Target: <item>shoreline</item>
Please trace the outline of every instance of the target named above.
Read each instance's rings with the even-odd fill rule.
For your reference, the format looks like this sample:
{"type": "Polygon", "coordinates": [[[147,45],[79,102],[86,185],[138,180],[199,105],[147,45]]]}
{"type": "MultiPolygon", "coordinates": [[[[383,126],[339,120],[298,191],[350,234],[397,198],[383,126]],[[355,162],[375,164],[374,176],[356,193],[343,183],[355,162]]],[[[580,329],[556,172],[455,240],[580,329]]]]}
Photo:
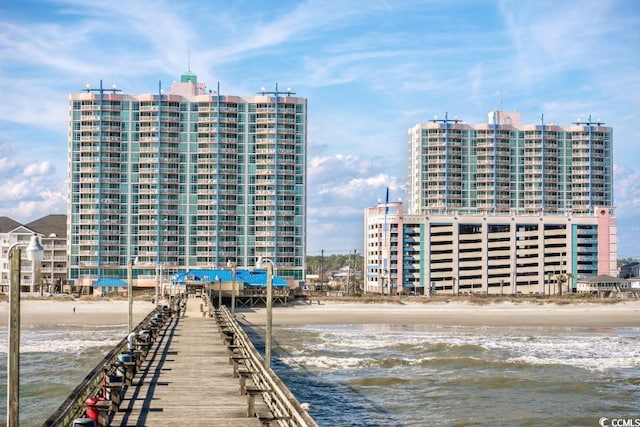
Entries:
{"type": "MultiPolygon", "coordinates": [[[[82,300],[30,299],[22,299],[20,306],[20,318],[22,326],[47,325],[119,325],[128,324],[128,300],[82,300]]],[[[149,301],[134,300],[132,311],[134,325],[138,325],[155,306],[149,301]]],[[[9,303],[3,300],[0,304],[0,327],[6,327],[8,323],[9,303]]]]}
{"type": "MultiPolygon", "coordinates": [[[[314,298],[308,302],[294,301],[285,306],[274,305],[272,315],[273,325],[370,324],[499,327],[640,327],[640,300],[596,301],[592,300],[554,303],[547,301],[488,301],[464,299],[420,300],[411,299],[380,301],[367,301],[314,298]]],[[[128,323],[128,300],[95,299],[89,300],[23,299],[21,303],[21,322],[22,326],[41,325],[119,325],[128,323]]],[[[236,316],[248,323],[259,326],[266,325],[266,307],[243,308],[236,307],[236,316]]],[[[133,301],[133,322],[138,323],[155,307],[148,299],[133,301]]],[[[5,328],[8,323],[8,303],[4,300],[0,305],[0,326],[5,328]]],[[[200,303],[199,299],[190,301],[200,303]]]]}
{"type": "MultiPolygon", "coordinates": [[[[368,324],[418,325],[449,326],[528,327],[640,327],[640,300],[631,300],[614,303],[599,303],[593,302],[564,304],[524,302],[495,302],[487,304],[476,304],[469,301],[381,303],[377,302],[371,303],[328,301],[320,300],[320,304],[296,303],[285,307],[273,306],[273,325],[368,324]]],[[[249,323],[256,325],[266,325],[266,309],[262,307],[237,309],[236,313],[249,323]]]]}

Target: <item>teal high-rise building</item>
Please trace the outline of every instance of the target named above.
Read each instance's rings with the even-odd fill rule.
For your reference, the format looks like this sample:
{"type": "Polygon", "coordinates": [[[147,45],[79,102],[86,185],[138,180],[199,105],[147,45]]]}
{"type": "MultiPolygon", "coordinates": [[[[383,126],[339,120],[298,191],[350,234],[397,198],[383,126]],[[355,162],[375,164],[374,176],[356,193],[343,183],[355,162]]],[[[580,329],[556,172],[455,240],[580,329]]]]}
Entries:
{"type": "Polygon", "coordinates": [[[187,72],[165,92],[159,83],[156,93],[129,95],[115,88],[88,88],[69,97],[69,176],[68,233],[70,278],[75,284],[88,286],[98,278],[126,278],[128,261],[137,258],[134,276],[137,286],[152,286],[159,267],[167,272],[201,268],[223,267],[230,261],[245,269],[253,267],[258,257],[270,258],[275,264],[278,276],[296,281],[303,279],[305,268],[307,120],[307,101],[288,90],[263,90],[252,96],[224,95],[219,88],[208,90],[192,72],[187,72]]]}
{"type": "Polygon", "coordinates": [[[520,112],[491,111],[485,124],[468,124],[456,118],[446,117],[418,124],[409,130],[409,188],[408,193],[409,213],[466,213],[549,214],[590,213],[596,207],[613,207],[613,153],[612,128],[590,118],[563,126],[544,122],[542,116],[539,124],[522,125],[520,112]]]}

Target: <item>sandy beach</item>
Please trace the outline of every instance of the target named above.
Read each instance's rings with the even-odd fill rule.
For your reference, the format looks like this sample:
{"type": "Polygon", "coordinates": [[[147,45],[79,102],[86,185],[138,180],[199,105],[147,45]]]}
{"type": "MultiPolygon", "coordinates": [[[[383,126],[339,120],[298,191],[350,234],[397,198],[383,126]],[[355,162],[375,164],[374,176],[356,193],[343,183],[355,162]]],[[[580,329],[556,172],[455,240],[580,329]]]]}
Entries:
{"type": "MultiPolygon", "coordinates": [[[[369,303],[313,300],[313,303],[297,302],[284,306],[273,306],[273,325],[331,324],[406,324],[437,325],[526,327],[531,326],[586,327],[640,327],[640,300],[629,300],[612,303],[578,302],[569,304],[539,303],[529,301],[517,302],[508,301],[485,304],[477,304],[467,301],[450,301],[422,303],[409,300],[401,303],[369,303]]],[[[46,324],[81,324],[94,325],[127,323],[129,303],[125,300],[44,300],[22,300],[21,305],[21,321],[23,325],[46,324]]],[[[262,325],[266,323],[266,310],[262,307],[236,309],[237,314],[251,324],[262,325]]],[[[139,323],[155,306],[149,301],[135,300],[133,306],[134,323],[139,323]]],[[[8,302],[0,302],[0,326],[6,326],[8,319],[8,302]]]]}
{"type": "MultiPolygon", "coordinates": [[[[578,303],[558,305],[551,303],[540,304],[531,302],[514,303],[510,302],[502,302],[480,305],[464,301],[424,303],[358,303],[329,301],[313,302],[313,304],[292,304],[286,307],[276,306],[273,310],[273,325],[325,324],[403,324],[478,326],[530,327],[543,326],[574,327],[640,327],[640,300],[613,303],[578,303]]],[[[253,309],[238,309],[237,313],[250,323],[257,325],[266,324],[266,313],[264,308],[253,309]]]]}
{"type": "MultiPolygon", "coordinates": [[[[20,306],[22,326],[42,324],[79,325],[107,325],[126,324],[128,320],[128,300],[122,300],[68,300],[43,299],[39,300],[22,300],[20,306]]],[[[133,316],[134,324],[139,323],[155,306],[149,301],[133,301],[133,316]]],[[[6,326],[8,322],[8,302],[4,301],[0,303],[0,326],[6,326]]]]}

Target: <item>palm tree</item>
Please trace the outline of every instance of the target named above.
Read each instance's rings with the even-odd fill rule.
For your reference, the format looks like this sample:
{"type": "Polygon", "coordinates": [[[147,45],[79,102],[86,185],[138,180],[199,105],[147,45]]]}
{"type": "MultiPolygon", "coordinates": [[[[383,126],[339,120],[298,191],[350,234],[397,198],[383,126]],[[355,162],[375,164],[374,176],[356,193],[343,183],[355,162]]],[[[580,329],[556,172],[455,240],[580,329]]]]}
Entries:
{"type": "Polygon", "coordinates": [[[559,274],[555,276],[558,284],[558,292],[560,296],[562,296],[564,283],[566,281],[566,277],[565,274],[559,274]]]}
{"type": "Polygon", "coordinates": [[[551,272],[548,272],[547,275],[548,283],[547,281],[548,287],[548,294],[546,295],[550,296],[551,294],[551,282],[553,275],[551,272]]]}

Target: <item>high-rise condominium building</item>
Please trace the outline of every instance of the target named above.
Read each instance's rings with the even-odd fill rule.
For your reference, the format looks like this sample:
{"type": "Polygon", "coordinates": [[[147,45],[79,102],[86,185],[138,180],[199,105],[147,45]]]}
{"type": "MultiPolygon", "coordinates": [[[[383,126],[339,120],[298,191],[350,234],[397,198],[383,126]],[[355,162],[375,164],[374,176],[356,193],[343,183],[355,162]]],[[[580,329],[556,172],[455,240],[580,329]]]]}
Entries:
{"type": "Polygon", "coordinates": [[[366,291],[377,293],[415,292],[419,294],[479,292],[487,294],[506,293],[557,293],[574,290],[576,281],[600,274],[615,275],[617,252],[617,225],[613,207],[612,168],[612,129],[590,119],[567,126],[547,125],[522,125],[519,112],[490,112],[488,124],[466,124],[457,119],[446,118],[416,125],[409,130],[409,209],[405,214],[402,202],[385,202],[365,210],[365,239],[366,291]]]}
{"type": "Polygon", "coordinates": [[[138,259],[133,273],[138,285],[152,282],[159,268],[166,272],[197,268],[224,267],[230,261],[244,267],[253,267],[259,256],[274,261],[279,277],[303,280],[305,261],[306,197],[307,101],[288,90],[262,91],[253,96],[222,95],[219,90],[209,90],[189,71],[166,93],[159,84],[157,93],[129,95],[117,89],[91,88],[70,95],[68,236],[70,278],[80,286],[100,278],[125,278],[129,260],[138,259]]]}
{"type": "Polygon", "coordinates": [[[596,207],[613,207],[612,162],[612,128],[592,120],[580,121],[568,126],[545,124],[543,120],[538,124],[522,125],[520,113],[495,111],[489,114],[488,124],[467,124],[457,119],[435,119],[428,123],[418,124],[409,130],[409,182],[408,207],[409,213],[445,213],[454,211],[460,213],[490,212],[499,213],[590,213],[596,207]]]}

